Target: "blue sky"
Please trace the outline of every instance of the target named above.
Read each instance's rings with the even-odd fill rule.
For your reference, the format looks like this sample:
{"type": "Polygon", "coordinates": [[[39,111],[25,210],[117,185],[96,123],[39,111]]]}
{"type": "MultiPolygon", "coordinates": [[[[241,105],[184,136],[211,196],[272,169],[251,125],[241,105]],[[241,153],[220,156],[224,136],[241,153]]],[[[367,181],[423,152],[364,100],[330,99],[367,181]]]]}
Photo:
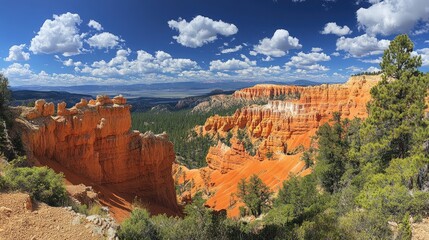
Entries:
{"type": "Polygon", "coordinates": [[[104,85],[184,81],[288,81],[303,79],[325,82],[340,82],[357,72],[378,70],[380,58],[383,51],[397,34],[407,33],[415,44],[415,54],[421,54],[423,61],[422,71],[429,71],[429,1],[425,0],[257,0],[215,1],[185,0],[178,1],[156,0],[134,1],[92,0],[49,0],[27,1],[2,1],[3,12],[0,16],[0,69],[9,79],[11,85],[69,85],[100,84],[104,85]]]}

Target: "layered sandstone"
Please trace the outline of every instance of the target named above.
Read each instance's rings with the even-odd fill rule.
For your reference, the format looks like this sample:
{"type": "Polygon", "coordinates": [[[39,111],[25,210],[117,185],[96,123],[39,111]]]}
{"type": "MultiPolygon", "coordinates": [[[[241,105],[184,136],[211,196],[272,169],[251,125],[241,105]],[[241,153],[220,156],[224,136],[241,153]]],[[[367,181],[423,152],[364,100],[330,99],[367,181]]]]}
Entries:
{"type": "Polygon", "coordinates": [[[259,85],[234,92],[234,97],[250,99],[261,98],[271,99],[281,96],[296,96],[296,99],[284,100],[271,100],[265,105],[254,105],[237,110],[233,116],[214,116],[208,119],[203,127],[203,134],[217,134],[224,135],[229,131],[235,131],[239,129],[245,129],[254,141],[259,140],[263,142],[259,146],[257,154],[260,160],[265,160],[267,153],[282,154],[293,151],[301,145],[308,147],[318,127],[330,120],[334,112],[339,112],[343,118],[363,118],[367,117],[366,105],[370,98],[370,89],[380,80],[380,76],[352,76],[346,84],[326,84],[308,87],[273,85],[259,85]]]}
{"type": "Polygon", "coordinates": [[[245,150],[243,143],[239,142],[234,137],[231,141],[232,143],[230,147],[219,141],[218,145],[210,148],[208,153],[206,157],[206,160],[211,169],[218,170],[222,173],[225,173],[231,170],[237,169],[247,162],[251,161],[255,161],[254,157],[250,156],[245,150]]]}
{"type": "Polygon", "coordinates": [[[228,132],[232,132],[233,136],[230,141],[230,147],[220,142],[216,146],[210,147],[206,160],[208,164],[207,168],[189,170],[184,168],[180,171],[174,172],[179,184],[186,182],[190,183],[191,193],[202,191],[207,194],[207,205],[217,210],[226,209],[229,216],[237,216],[239,212],[240,202],[236,195],[238,181],[243,178],[248,178],[254,174],[258,175],[267,186],[275,193],[281,186],[282,182],[288,179],[291,174],[303,176],[309,174],[311,170],[305,167],[305,163],[301,161],[302,151],[310,145],[312,136],[314,136],[319,126],[331,120],[333,112],[339,112],[343,118],[366,117],[366,105],[370,98],[370,90],[382,78],[379,76],[352,77],[346,84],[325,84],[318,86],[307,87],[272,85],[259,85],[234,92],[233,97],[240,101],[253,101],[261,99],[269,104],[248,106],[237,110],[233,116],[213,116],[207,119],[204,125],[196,128],[197,132],[217,136],[226,137],[228,132]],[[249,155],[244,146],[244,141],[250,141],[256,150],[254,156],[249,155]],[[238,133],[239,129],[247,131],[248,139],[239,140],[238,133]]]}
{"type": "Polygon", "coordinates": [[[144,134],[131,130],[131,124],[130,105],[126,104],[126,99],[120,96],[111,99],[104,96],[98,96],[96,100],[87,101],[84,99],[71,108],[66,108],[65,103],[58,104],[56,115],[53,104],[41,100],[37,101],[35,107],[29,111],[24,111],[18,121],[22,127],[22,141],[25,145],[28,157],[33,161],[48,165],[59,165],[72,173],[89,180],[95,185],[106,186],[110,189],[116,189],[127,196],[135,196],[145,203],[152,202],[169,209],[173,212],[178,212],[173,179],[171,173],[175,155],[173,145],[166,134],[155,135],[149,132],[144,134]]]}

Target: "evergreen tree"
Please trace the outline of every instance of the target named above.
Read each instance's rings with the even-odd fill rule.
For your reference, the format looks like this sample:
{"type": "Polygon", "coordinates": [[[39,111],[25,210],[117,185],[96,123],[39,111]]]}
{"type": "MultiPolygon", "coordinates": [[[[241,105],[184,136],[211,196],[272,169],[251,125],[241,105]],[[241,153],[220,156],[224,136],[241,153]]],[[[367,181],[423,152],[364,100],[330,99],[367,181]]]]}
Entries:
{"type": "Polygon", "coordinates": [[[293,176],[289,179],[283,182],[283,187],[279,191],[277,199],[275,201],[275,206],[289,204],[293,206],[295,214],[299,216],[304,214],[305,210],[314,204],[319,200],[316,180],[314,174],[302,177],[293,176]]]}
{"type": "Polygon", "coordinates": [[[385,51],[381,65],[384,74],[380,83],[371,89],[371,95],[372,99],[368,105],[369,116],[365,123],[361,133],[363,142],[362,151],[362,161],[375,161],[377,170],[385,168],[392,158],[403,158],[408,157],[413,144],[413,132],[420,126],[424,125],[423,114],[425,107],[424,99],[428,86],[427,78],[417,71],[417,68],[421,66],[421,56],[410,56],[413,49],[413,44],[407,35],[398,35],[391,43],[388,49],[385,51]]]}
{"type": "Polygon", "coordinates": [[[272,193],[270,190],[257,175],[252,175],[247,183],[245,179],[241,179],[238,185],[238,190],[237,195],[245,204],[252,214],[257,217],[261,214],[265,208],[269,206],[270,196],[271,198],[272,193]]]}
{"type": "Polygon", "coordinates": [[[0,118],[6,119],[6,113],[7,107],[9,103],[11,95],[9,88],[9,84],[8,80],[4,75],[0,73],[0,118]]]}
{"type": "Polygon", "coordinates": [[[341,178],[345,171],[345,166],[348,148],[348,146],[345,137],[345,130],[342,124],[338,113],[334,113],[333,119],[334,123],[332,126],[327,123],[321,126],[317,132],[317,136],[319,147],[319,151],[317,157],[318,161],[315,170],[320,181],[325,190],[332,193],[338,190],[341,178]]]}
{"type": "Polygon", "coordinates": [[[10,102],[11,93],[8,87],[9,87],[8,79],[4,75],[0,73],[0,155],[3,154],[6,158],[10,160],[16,157],[16,154],[14,150],[10,139],[8,135],[7,128],[11,126],[12,122],[11,112],[8,110],[9,100],[10,102]]]}
{"type": "Polygon", "coordinates": [[[380,64],[385,77],[389,78],[390,77],[397,79],[400,79],[404,74],[408,77],[412,75],[418,75],[418,70],[416,69],[422,65],[421,56],[411,56],[414,47],[413,43],[406,34],[402,35],[398,35],[390,44],[388,48],[384,52],[383,58],[380,64]]]}

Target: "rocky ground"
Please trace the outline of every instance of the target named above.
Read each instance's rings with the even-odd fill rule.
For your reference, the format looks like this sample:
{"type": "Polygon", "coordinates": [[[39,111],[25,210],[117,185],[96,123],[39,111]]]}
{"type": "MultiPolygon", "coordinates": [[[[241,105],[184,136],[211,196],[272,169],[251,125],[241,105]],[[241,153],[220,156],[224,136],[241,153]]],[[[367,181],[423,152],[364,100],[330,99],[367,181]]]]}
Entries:
{"type": "Polygon", "coordinates": [[[424,218],[421,222],[415,223],[414,222],[412,226],[413,230],[413,235],[412,239],[415,240],[425,240],[429,239],[429,218],[424,218]]]}
{"type": "Polygon", "coordinates": [[[20,193],[0,193],[0,240],[17,239],[29,239],[33,240],[40,239],[115,239],[116,230],[118,226],[112,219],[104,218],[96,215],[86,216],[71,211],[71,208],[57,207],[51,207],[42,203],[33,203],[28,194],[20,193]]]}

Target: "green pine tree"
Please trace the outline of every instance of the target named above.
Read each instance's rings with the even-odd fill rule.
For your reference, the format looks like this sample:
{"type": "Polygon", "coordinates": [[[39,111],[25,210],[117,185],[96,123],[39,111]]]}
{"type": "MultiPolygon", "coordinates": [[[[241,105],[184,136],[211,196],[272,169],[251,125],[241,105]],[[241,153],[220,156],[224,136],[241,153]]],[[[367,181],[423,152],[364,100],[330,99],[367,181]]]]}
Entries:
{"type": "Polygon", "coordinates": [[[263,210],[269,206],[272,193],[267,185],[265,185],[261,179],[256,175],[252,175],[247,183],[246,179],[241,179],[238,185],[238,189],[237,196],[242,200],[253,215],[257,217],[262,214],[263,210]]]}
{"type": "Polygon", "coordinates": [[[385,52],[381,64],[383,73],[382,81],[376,86],[371,89],[371,95],[372,99],[368,105],[369,117],[365,122],[361,132],[363,144],[362,149],[362,159],[365,161],[375,161],[377,170],[384,169],[393,158],[406,158],[409,154],[414,142],[413,133],[418,127],[423,125],[423,112],[425,108],[424,98],[428,87],[427,77],[425,77],[416,69],[422,65],[421,56],[412,56],[413,44],[407,35],[398,35],[391,43],[389,47],[385,52]]]}

